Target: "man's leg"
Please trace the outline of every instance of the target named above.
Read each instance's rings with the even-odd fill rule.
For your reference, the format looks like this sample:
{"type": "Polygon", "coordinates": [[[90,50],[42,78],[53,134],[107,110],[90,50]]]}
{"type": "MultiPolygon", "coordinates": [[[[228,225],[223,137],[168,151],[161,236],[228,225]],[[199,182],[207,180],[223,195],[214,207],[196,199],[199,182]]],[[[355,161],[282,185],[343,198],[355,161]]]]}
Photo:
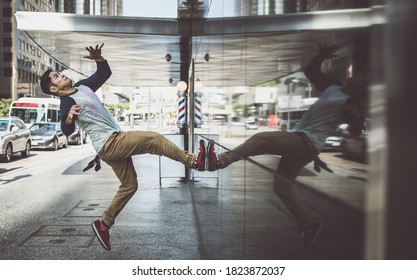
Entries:
{"type": "Polygon", "coordinates": [[[128,202],[137,190],[138,186],[137,179],[137,175],[133,163],[132,159],[133,158],[129,157],[121,160],[113,161],[106,161],[112,168],[121,183],[118,191],[117,191],[110,204],[105,210],[102,216],[102,220],[104,224],[110,228],[114,223],[115,219],[120,212],[128,202]]]}
{"type": "Polygon", "coordinates": [[[219,163],[219,168],[223,168],[239,160],[252,156],[268,154],[287,156],[293,157],[293,152],[297,152],[295,148],[299,145],[304,145],[298,133],[293,133],[277,131],[272,132],[261,132],[254,135],[231,151],[225,152],[218,155],[219,163]]]}
{"type": "Polygon", "coordinates": [[[303,166],[296,163],[292,161],[285,157],[282,157],[279,163],[277,168],[277,172],[278,176],[275,177],[274,184],[274,190],[277,195],[296,219],[300,228],[304,228],[308,226],[311,222],[310,216],[302,204],[297,194],[295,189],[294,180],[303,166]]]}
{"type": "Polygon", "coordinates": [[[111,228],[117,216],[137,190],[137,177],[131,157],[114,161],[106,161],[113,169],[115,173],[121,182],[119,189],[108,207],[104,211],[101,221],[97,220],[92,223],[92,227],[98,239],[103,247],[107,250],[111,250],[110,240],[111,232],[111,228]]]}
{"type": "Polygon", "coordinates": [[[148,153],[167,157],[180,162],[190,168],[195,167],[195,156],[192,154],[179,148],[162,135],[158,133],[149,131],[133,131],[129,132],[123,132],[110,138],[103,149],[100,153],[100,157],[104,159],[110,153],[114,159],[115,157],[122,158],[126,158],[135,155],[148,153]]]}
{"type": "Polygon", "coordinates": [[[306,251],[313,245],[319,234],[321,229],[321,223],[313,222],[310,215],[301,202],[296,192],[294,180],[304,165],[311,161],[311,157],[308,157],[308,150],[305,150],[306,156],[298,158],[298,161],[294,161],[284,157],[281,159],[277,168],[277,172],[280,176],[275,176],[274,187],[274,191],[292,214],[293,214],[297,221],[302,233],[303,241],[303,250],[306,251]]]}

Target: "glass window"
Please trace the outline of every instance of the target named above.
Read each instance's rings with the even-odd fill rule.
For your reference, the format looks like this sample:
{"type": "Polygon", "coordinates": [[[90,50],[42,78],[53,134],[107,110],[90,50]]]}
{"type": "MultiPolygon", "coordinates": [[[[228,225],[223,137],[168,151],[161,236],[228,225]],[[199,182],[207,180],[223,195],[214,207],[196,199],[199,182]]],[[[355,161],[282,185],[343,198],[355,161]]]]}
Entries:
{"type": "Polygon", "coordinates": [[[3,32],[12,32],[12,24],[7,22],[4,22],[3,25],[3,32]]]}
{"type": "Polygon", "coordinates": [[[12,74],[13,72],[11,67],[4,67],[3,69],[3,73],[4,77],[12,77],[12,74]]]}
{"type": "Polygon", "coordinates": [[[3,61],[6,62],[11,62],[13,57],[12,55],[13,54],[9,52],[5,52],[4,54],[3,52],[3,61]]]}
{"type": "Polygon", "coordinates": [[[12,38],[8,37],[4,37],[6,38],[3,38],[3,46],[6,47],[11,47],[13,46],[13,42],[12,38]]]}
{"type": "Polygon", "coordinates": [[[10,7],[6,7],[4,8],[3,9],[3,17],[11,17],[12,15],[12,9],[10,7]]]}

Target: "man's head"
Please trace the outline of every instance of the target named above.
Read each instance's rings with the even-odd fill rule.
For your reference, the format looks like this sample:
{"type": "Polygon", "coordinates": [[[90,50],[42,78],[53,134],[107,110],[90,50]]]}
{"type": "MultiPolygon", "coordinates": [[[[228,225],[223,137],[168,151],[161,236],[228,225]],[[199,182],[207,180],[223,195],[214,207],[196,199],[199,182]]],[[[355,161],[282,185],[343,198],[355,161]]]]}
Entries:
{"type": "Polygon", "coordinates": [[[63,93],[68,92],[68,90],[72,90],[72,82],[69,78],[62,74],[57,72],[50,69],[49,69],[42,75],[41,80],[41,88],[44,93],[47,94],[58,96],[62,96],[63,93]]]}

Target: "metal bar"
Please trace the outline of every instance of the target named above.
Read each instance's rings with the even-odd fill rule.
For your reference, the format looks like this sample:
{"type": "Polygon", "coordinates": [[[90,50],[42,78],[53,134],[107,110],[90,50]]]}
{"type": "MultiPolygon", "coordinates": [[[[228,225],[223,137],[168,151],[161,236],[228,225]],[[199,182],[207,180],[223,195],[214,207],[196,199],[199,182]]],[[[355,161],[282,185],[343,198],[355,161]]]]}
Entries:
{"type": "Polygon", "coordinates": [[[58,31],[67,31],[101,33],[164,35],[181,36],[190,35],[194,36],[227,35],[280,32],[315,30],[327,30],[357,28],[361,28],[384,23],[384,8],[380,6],[364,9],[352,9],[314,12],[268,16],[239,17],[223,18],[188,20],[144,18],[80,15],[57,13],[29,12],[16,11],[17,26],[19,30],[58,31]]]}

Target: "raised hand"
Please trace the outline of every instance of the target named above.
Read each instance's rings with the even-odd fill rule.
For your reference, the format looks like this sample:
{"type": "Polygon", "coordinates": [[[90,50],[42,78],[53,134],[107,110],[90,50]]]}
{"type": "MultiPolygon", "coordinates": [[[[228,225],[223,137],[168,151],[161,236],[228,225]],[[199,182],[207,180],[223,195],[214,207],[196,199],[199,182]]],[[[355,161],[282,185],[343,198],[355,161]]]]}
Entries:
{"type": "Polygon", "coordinates": [[[85,58],[93,60],[101,60],[104,58],[101,55],[101,48],[102,48],[104,44],[103,42],[100,46],[98,45],[96,45],[94,49],[92,46],[86,47],[86,49],[89,53],[89,55],[83,57],[85,58]]]}

